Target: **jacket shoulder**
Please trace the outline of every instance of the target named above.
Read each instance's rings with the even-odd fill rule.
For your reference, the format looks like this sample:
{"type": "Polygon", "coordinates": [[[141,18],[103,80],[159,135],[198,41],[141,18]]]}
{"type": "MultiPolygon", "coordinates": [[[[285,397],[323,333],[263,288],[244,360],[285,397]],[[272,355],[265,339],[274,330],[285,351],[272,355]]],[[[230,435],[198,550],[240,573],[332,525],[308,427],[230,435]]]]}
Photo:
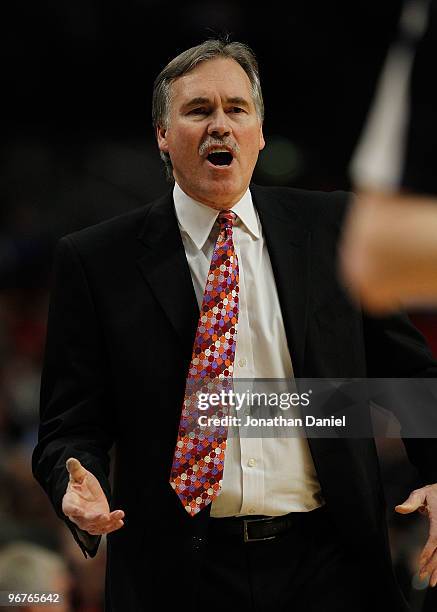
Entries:
{"type": "Polygon", "coordinates": [[[149,213],[155,206],[169,199],[169,193],[160,198],[128,212],[68,234],[61,238],[60,243],[66,243],[73,244],[77,250],[83,253],[98,250],[103,253],[108,249],[116,249],[120,247],[126,248],[130,245],[134,244],[143,227],[149,213]]]}
{"type": "Polygon", "coordinates": [[[117,216],[68,234],[63,237],[63,239],[70,240],[77,244],[85,244],[90,241],[110,239],[116,236],[124,235],[134,233],[136,229],[139,231],[143,222],[147,215],[152,203],[149,203],[123,214],[117,216]]]}
{"type": "Polygon", "coordinates": [[[265,202],[269,202],[267,206],[272,206],[272,213],[275,209],[283,214],[291,213],[296,214],[310,226],[317,224],[341,225],[345,213],[349,204],[353,197],[353,193],[339,190],[329,192],[325,191],[307,190],[288,187],[268,187],[253,185],[251,187],[255,200],[262,198],[265,202]]]}

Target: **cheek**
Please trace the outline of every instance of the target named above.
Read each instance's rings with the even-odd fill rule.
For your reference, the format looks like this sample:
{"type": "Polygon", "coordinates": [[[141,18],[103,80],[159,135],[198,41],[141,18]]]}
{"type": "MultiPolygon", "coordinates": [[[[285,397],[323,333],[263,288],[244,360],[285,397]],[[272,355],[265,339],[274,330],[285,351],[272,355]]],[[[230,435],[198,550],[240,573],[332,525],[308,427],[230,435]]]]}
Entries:
{"type": "Polygon", "coordinates": [[[259,131],[255,131],[251,130],[251,131],[241,137],[240,146],[244,152],[246,157],[251,159],[255,157],[259,154],[260,146],[260,140],[259,131]]]}
{"type": "Polygon", "coordinates": [[[194,160],[197,155],[197,151],[193,144],[189,140],[186,136],[182,135],[175,135],[172,140],[170,144],[170,152],[173,160],[177,164],[182,166],[192,164],[194,160]]]}
{"type": "Polygon", "coordinates": [[[173,150],[175,157],[185,163],[192,162],[198,157],[198,153],[196,143],[185,135],[182,135],[174,141],[173,146],[173,150]]]}
{"type": "Polygon", "coordinates": [[[241,147],[243,166],[246,168],[252,167],[256,162],[259,154],[259,150],[258,145],[253,142],[249,142],[245,147],[241,147]]]}

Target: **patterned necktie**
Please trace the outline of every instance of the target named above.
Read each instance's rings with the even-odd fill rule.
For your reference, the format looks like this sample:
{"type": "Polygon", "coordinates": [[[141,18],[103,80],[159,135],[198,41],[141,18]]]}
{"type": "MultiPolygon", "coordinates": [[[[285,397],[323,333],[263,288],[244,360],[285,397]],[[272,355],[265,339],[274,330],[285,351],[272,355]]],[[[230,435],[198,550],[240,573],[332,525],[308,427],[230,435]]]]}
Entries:
{"type": "MultiPolygon", "coordinates": [[[[188,513],[193,516],[213,500],[220,493],[224,463],[227,435],[227,426],[221,424],[217,425],[199,426],[198,417],[206,415],[199,408],[199,392],[208,393],[228,390],[232,384],[233,367],[236,345],[238,314],[239,273],[237,256],[234,248],[232,230],[236,215],[231,211],[221,211],[218,217],[220,228],[212,257],[201,308],[188,375],[177,440],[171,473],[170,483],[188,513]]],[[[219,419],[226,415],[227,409],[220,405],[214,408],[214,417],[219,419]]]]}

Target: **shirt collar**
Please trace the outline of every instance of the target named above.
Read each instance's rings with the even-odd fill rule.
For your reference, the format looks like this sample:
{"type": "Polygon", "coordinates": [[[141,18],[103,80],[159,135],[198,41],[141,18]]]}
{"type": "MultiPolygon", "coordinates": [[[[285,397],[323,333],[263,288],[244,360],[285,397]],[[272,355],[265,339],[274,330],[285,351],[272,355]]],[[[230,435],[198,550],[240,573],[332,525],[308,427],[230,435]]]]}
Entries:
{"type": "MultiPolygon", "coordinates": [[[[218,216],[219,211],[193,199],[184,192],[175,181],[173,193],[176,215],[181,230],[187,233],[198,249],[202,249],[209,235],[218,216]]],[[[260,236],[259,222],[254,207],[251,194],[248,188],[242,198],[231,209],[237,216],[237,225],[240,221],[257,240],[260,236]]]]}

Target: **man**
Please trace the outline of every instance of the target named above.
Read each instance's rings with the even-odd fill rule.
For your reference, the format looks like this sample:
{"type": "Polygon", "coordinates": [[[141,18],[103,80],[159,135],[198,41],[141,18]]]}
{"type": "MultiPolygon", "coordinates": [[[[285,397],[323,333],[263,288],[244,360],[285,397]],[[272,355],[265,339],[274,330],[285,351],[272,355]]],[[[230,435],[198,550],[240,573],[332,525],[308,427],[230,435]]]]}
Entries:
{"type": "MultiPolygon", "coordinates": [[[[95,555],[101,534],[108,534],[107,610],[138,611],[168,604],[195,609],[366,611],[377,595],[382,610],[407,610],[392,574],[385,523],[383,495],[373,440],[209,438],[186,428],[192,416],[188,388],[193,381],[245,378],[435,376],[437,367],[418,332],[403,318],[380,320],[365,318],[349,303],[335,277],[336,241],[347,196],[249,185],[259,152],[263,147],[263,105],[256,62],[250,50],[240,43],[208,41],[179,55],[159,74],[154,87],[153,113],[159,149],[176,182],[169,194],[139,210],[66,237],[59,242],[42,387],[42,416],[39,442],[33,457],[34,473],[51,498],[58,515],[65,520],[85,554],[95,555]],[[114,483],[110,490],[108,450],[115,441],[114,483]]],[[[437,515],[435,444],[427,440],[405,442],[428,487],[417,491],[400,510],[408,513],[418,508],[437,515]]],[[[433,526],[425,557],[430,559],[436,546],[433,526]]],[[[435,557],[424,568],[435,581],[435,557]]]]}

